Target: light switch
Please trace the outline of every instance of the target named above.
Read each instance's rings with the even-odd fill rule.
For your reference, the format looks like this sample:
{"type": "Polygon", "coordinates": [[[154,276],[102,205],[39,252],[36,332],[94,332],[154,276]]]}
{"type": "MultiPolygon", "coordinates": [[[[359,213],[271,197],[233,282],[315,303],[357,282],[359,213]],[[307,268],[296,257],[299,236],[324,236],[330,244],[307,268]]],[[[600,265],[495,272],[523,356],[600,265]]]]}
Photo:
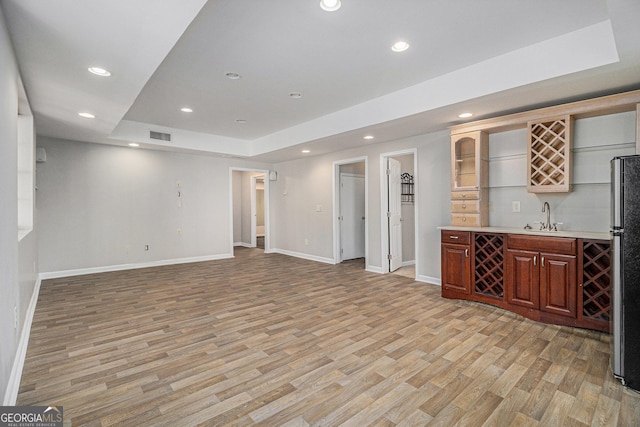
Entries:
{"type": "Polygon", "coordinates": [[[316,205],[316,212],[322,212],[323,208],[322,210],[322,205],[318,204],[320,205],[316,205]]]}

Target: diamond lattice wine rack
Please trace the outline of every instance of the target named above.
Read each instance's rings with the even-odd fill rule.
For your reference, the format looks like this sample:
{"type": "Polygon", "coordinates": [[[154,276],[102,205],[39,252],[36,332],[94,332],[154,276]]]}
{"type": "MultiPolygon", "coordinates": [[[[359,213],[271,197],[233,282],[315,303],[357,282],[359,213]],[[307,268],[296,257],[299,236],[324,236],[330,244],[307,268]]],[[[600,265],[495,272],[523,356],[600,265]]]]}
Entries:
{"type": "Polygon", "coordinates": [[[500,299],[504,298],[504,274],[503,267],[504,263],[503,248],[503,235],[498,235],[475,233],[475,286],[474,293],[500,299]]]}
{"type": "Polygon", "coordinates": [[[528,166],[528,191],[536,193],[541,192],[570,192],[571,178],[571,160],[572,118],[567,115],[546,120],[528,123],[529,135],[528,166]]]}

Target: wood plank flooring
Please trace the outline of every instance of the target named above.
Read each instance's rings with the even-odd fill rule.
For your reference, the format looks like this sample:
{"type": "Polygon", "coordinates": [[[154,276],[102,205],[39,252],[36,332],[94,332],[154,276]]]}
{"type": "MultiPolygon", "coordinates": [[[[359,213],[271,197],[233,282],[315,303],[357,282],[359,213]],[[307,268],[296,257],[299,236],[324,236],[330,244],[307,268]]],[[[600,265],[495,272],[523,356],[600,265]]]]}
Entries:
{"type": "Polygon", "coordinates": [[[476,303],[445,300],[439,296],[440,288],[397,275],[365,273],[361,260],[334,266],[238,247],[235,259],[100,274],[45,281],[41,287],[17,404],[63,405],[66,422],[75,426],[191,426],[195,425],[334,426],[421,426],[425,425],[504,426],[640,426],[640,397],[621,386],[609,373],[609,338],[606,334],[536,323],[506,311],[476,303]]]}

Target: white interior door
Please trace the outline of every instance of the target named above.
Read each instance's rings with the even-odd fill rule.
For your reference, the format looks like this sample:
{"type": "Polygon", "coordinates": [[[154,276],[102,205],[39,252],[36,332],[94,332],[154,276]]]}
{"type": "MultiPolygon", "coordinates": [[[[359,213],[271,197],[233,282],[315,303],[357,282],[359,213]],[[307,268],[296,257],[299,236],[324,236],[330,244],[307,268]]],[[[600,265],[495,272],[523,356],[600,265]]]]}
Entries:
{"type": "Polygon", "coordinates": [[[347,260],[365,257],[365,181],[364,176],[351,174],[340,174],[340,231],[341,253],[341,260],[347,260]]]}
{"type": "Polygon", "coordinates": [[[402,266],[402,244],[401,211],[401,169],[400,162],[388,157],[388,212],[389,236],[389,271],[391,272],[396,270],[402,266]]]}

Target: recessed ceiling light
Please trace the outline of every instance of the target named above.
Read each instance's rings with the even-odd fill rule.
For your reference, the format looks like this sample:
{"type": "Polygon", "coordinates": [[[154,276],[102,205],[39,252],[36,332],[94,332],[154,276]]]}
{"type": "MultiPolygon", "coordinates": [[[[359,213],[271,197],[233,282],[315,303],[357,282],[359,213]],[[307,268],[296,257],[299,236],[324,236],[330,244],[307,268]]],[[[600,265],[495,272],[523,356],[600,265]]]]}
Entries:
{"type": "Polygon", "coordinates": [[[300,152],[307,154],[305,153],[310,153],[310,150],[306,149],[305,149],[300,152]]]}
{"type": "Polygon", "coordinates": [[[341,1],[339,0],[320,0],[320,6],[323,10],[331,12],[334,11],[338,10],[341,6],[341,1]]]}
{"type": "Polygon", "coordinates": [[[180,109],[182,110],[181,111],[186,113],[190,113],[194,111],[190,108],[188,107],[184,107],[180,109]]]}
{"type": "Polygon", "coordinates": [[[302,97],[302,93],[300,92],[291,92],[290,91],[289,96],[294,99],[298,99],[302,97]]]}
{"type": "Polygon", "coordinates": [[[235,80],[240,79],[241,77],[241,75],[237,73],[233,72],[229,72],[225,73],[225,76],[230,79],[235,80]]]}
{"type": "Polygon", "coordinates": [[[468,118],[473,116],[473,113],[465,112],[467,113],[462,113],[457,116],[460,118],[468,118]]]}
{"type": "Polygon", "coordinates": [[[367,135],[363,137],[363,139],[368,140],[373,140],[374,138],[375,137],[371,135],[367,135]]]}
{"type": "Polygon", "coordinates": [[[95,75],[97,75],[103,77],[107,77],[111,75],[111,73],[107,70],[103,68],[99,67],[90,67],[89,66],[88,71],[95,75]]]}
{"type": "Polygon", "coordinates": [[[243,119],[236,119],[235,122],[240,124],[244,124],[247,123],[247,120],[243,119]]]}
{"type": "Polygon", "coordinates": [[[95,118],[95,115],[92,114],[87,112],[81,112],[77,114],[80,115],[78,116],[85,118],[91,119],[95,118]]]}
{"type": "Polygon", "coordinates": [[[409,44],[407,42],[403,41],[399,41],[395,43],[394,43],[391,48],[393,52],[402,52],[408,49],[409,48],[409,44]]]}
{"type": "Polygon", "coordinates": [[[133,147],[139,147],[139,144],[137,143],[129,143],[128,146],[133,147]]]}

